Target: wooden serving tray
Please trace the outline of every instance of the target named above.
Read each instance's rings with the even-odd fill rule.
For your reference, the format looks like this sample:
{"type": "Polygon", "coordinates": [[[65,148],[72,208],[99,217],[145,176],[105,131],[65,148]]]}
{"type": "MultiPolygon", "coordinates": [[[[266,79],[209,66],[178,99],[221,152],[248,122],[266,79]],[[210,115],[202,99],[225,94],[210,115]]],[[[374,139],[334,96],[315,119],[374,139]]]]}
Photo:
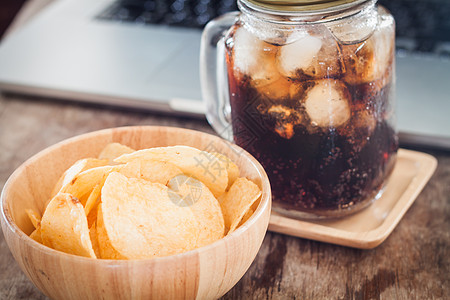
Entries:
{"type": "Polygon", "coordinates": [[[346,246],[364,249],[371,249],[382,243],[390,234],[419,194],[436,169],[437,161],[433,156],[415,151],[400,149],[398,153],[397,163],[381,197],[364,210],[341,219],[305,221],[288,218],[272,212],[269,225],[269,230],[274,232],[346,246]]]}

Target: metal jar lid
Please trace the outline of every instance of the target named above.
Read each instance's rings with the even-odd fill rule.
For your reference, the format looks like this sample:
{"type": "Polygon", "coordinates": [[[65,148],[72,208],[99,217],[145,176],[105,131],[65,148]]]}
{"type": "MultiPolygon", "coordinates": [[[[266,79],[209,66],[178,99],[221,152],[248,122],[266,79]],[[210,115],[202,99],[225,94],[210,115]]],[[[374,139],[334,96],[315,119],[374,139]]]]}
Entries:
{"type": "Polygon", "coordinates": [[[254,8],[277,12],[307,12],[329,10],[337,10],[344,9],[366,2],[371,0],[240,0],[243,2],[254,8]]]}

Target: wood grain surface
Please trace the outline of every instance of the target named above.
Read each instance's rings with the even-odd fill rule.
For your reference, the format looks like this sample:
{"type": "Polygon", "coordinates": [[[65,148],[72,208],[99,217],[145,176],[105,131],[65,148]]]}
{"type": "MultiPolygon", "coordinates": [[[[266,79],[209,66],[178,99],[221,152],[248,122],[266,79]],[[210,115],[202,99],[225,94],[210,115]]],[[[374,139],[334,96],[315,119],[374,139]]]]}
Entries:
{"type": "MultiPolygon", "coordinates": [[[[267,232],[260,251],[250,269],[224,299],[284,299],[288,298],[307,299],[449,299],[450,292],[450,152],[427,151],[438,159],[438,168],[428,184],[393,232],[384,243],[372,250],[360,250],[267,232]]],[[[35,153],[55,143],[72,136],[99,129],[129,125],[168,125],[213,132],[206,121],[171,117],[152,113],[132,111],[83,104],[69,103],[12,95],[0,96],[0,188],[4,185],[9,175],[23,162],[35,153]]],[[[20,270],[1,235],[0,241],[0,299],[45,299],[44,295],[39,292],[20,270]]]]}

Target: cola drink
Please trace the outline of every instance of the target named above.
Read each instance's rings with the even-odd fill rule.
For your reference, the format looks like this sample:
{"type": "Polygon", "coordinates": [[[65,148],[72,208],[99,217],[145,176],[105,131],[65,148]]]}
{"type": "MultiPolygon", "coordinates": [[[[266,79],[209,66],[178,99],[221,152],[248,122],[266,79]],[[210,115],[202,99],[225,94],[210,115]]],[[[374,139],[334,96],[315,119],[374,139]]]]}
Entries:
{"type": "Polygon", "coordinates": [[[341,216],[366,206],[379,192],[394,167],[398,143],[394,122],[393,94],[394,84],[394,29],[392,17],[379,7],[374,28],[362,31],[362,37],[341,35],[338,24],[316,24],[286,33],[276,35],[276,39],[266,38],[248,28],[242,23],[234,24],[225,41],[233,133],[235,142],[256,157],[264,167],[270,179],[275,209],[299,212],[305,216],[341,216]]]}

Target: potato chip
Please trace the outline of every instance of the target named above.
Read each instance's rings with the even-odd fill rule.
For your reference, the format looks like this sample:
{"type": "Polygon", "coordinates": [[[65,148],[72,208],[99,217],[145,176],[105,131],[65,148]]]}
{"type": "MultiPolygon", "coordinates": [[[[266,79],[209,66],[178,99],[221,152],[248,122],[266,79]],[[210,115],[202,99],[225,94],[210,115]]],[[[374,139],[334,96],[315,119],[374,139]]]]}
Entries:
{"type": "Polygon", "coordinates": [[[42,244],[43,243],[41,235],[41,229],[40,224],[30,235],[31,238],[36,241],[42,244]]]}
{"type": "Polygon", "coordinates": [[[228,233],[233,232],[237,227],[241,221],[244,216],[252,206],[255,201],[261,196],[261,192],[258,186],[245,178],[238,178],[233,184],[227,192],[219,198],[219,200],[222,210],[224,216],[225,226],[229,229],[228,233]]]}
{"type": "Polygon", "coordinates": [[[238,226],[236,227],[239,227],[248,221],[253,214],[256,210],[259,205],[260,201],[258,201],[262,198],[259,198],[259,200],[254,202],[251,207],[243,217],[240,222],[238,226]]]}
{"type": "Polygon", "coordinates": [[[40,224],[41,217],[39,213],[34,210],[30,209],[27,209],[25,210],[31,222],[35,229],[38,228],[38,227],[40,224]]]}
{"type": "Polygon", "coordinates": [[[228,157],[227,156],[220,153],[215,152],[211,152],[211,154],[219,158],[219,160],[223,163],[227,170],[228,174],[228,189],[233,184],[235,180],[239,177],[240,171],[237,165],[228,157]]]}
{"type": "Polygon", "coordinates": [[[91,192],[85,203],[84,208],[86,216],[88,216],[91,211],[98,203],[99,198],[101,193],[101,188],[104,186],[102,185],[104,184],[100,183],[96,185],[91,192]]]}
{"type": "Polygon", "coordinates": [[[160,183],[166,186],[170,179],[178,175],[183,173],[179,168],[172,164],[168,162],[164,162],[153,160],[134,160],[129,162],[124,166],[118,172],[125,176],[129,178],[134,178],[143,179],[155,183],[160,183]]]}
{"type": "Polygon", "coordinates": [[[140,259],[171,255],[187,251],[195,248],[196,239],[199,234],[198,222],[190,208],[176,205],[170,198],[168,188],[161,184],[133,178],[128,178],[118,172],[112,172],[106,180],[102,190],[102,199],[101,208],[104,227],[113,248],[128,259],[140,259]]]}
{"type": "Polygon", "coordinates": [[[65,171],[56,184],[53,190],[51,197],[53,198],[61,189],[63,187],[70,183],[78,174],[86,170],[107,165],[108,161],[107,160],[103,160],[92,158],[87,158],[85,159],[81,159],[76,162],[69,168],[65,171]]]}
{"type": "Polygon", "coordinates": [[[89,236],[89,229],[84,209],[78,199],[71,195],[66,193],[58,193],[50,202],[47,207],[41,221],[41,235],[43,244],[57,250],[72,254],[89,257],[96,258],[89,236]]]}
{"type": "Polygon", "coordinates": [[[88,225],[89,229],[97,220],[98,210],[98,208],[100,201],[98,201],[97,205],[93,207],[87,216],[88,225]]]}
{"type": "Polygon", "coordinates": [[[100,258],[100,249],[97,237],[97,232],[96,225],[95,221],[90,228],[89,230],[89,234],[92,245],[92,247],[97,258],[100,258]]]}
{"type": "Polygon", "coordinates": [[[226,168],[222,162],[215,156],[207,152],[198,150],[198,149],[186,146],[175,146],[171,147],[163,147],[146,149],[137,151],[130,154],[125,154],[114,160],[117,162],[126,163],[137,159],[162,161],[171,163],[180,168],[182,172],[203,182],[208,187],[215,197],[217,197],[223,193],[227,187],[228,183],[228,173],[226,168]]]}
{"type": "Polygon", "coordinates": [[[254,211],[251,207],[245,214],[242,218],[237,227],[237,228],[246,223],[251,216],[253,215],[254,211]]]}
{"type": "Polygon", "coordinates": [[[100,203],[98,206],[98,213],[97,217],[96,226],[97,241],[99,246],[100,258],[107,259],[126,259],[126,257],[122,256],[119,252],[114,249],[110,241],[105,229],[103,221],[102,205],[100,203]]]}
{"type": "Polygon", "coordinates": [[[128,154],[134,152],[135,150],[125,145],[118,143],[110,143],[103,149],[98,158],[104,160],[108,160],[110,164],[111,163],[112,163],[114,159],[124,154],[128,154]]]}
{"type": "Polygon", "coordinates": [[[83,205],[85,205],[85,200],[89,199],[83,196],[91,192],[94,188],[98,184],[102,186],[107,177],[112,171],[118,171],[124,166],[120,165],[115,166],[105,166],[93,168],[87,170],[80,173],[70,182],[66,185],[61,188],[61,192],[70,194],[74,196],[80,200],[83,205]]]}
{"type": "Polygon", "coordinates": [[[200,232],[197,240],[196,247],[201,247],[209,244],[223,237],[224,235],[224,220],[220,205],[215,197],[203,183],[191,177],[184,175],[179,175],[170,180],[168,186],[173,192],[168,196],[172,198],[174,195],[180,195],[186,205],[190,207],[195,216],[195,217],[199,224],[200,232]]]}

